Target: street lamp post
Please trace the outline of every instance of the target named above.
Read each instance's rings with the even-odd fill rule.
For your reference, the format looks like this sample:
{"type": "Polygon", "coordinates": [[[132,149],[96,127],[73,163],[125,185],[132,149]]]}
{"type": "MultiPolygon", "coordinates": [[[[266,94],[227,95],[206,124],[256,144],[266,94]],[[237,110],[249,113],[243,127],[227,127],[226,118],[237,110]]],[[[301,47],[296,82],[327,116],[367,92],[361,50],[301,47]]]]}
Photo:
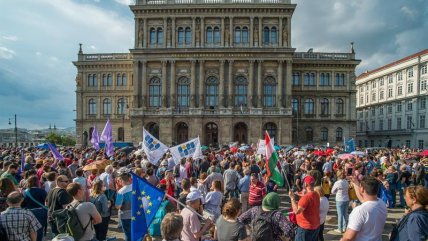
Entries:
{"type": "MultiPolygon", "coordinates": [[[[15,142],[15,147],[18,147],[18,138],[17,131],[18,133],[17,124],[17,116],[15,113],[14,118],[14,126],[15,142]]],[[[11,119],[10,117],[9,119],[9,125],[11,125],[12,124],[11,119]]]]}

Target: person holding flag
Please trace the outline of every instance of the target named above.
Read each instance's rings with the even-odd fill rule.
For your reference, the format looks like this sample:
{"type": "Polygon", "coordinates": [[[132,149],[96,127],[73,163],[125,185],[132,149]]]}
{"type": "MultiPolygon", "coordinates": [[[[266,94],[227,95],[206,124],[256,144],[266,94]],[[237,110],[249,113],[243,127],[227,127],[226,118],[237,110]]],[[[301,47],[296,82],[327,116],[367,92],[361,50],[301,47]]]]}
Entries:
{"type": "Polygon", "coordinates": [[[282,187],[284,184],[284,180],[282,176],[279,171],[277,166],[279,159],[278,153],[275,151],[273,143],[267,131],[265,133],[265,145],[266,143],[265,151],[266,161],[265,166],[267,173],[266,180],[271,180],[276,183],[277,186],[282,187]]]}
{"type": "Polygon", "coordinates": [[[104,128],[102,132],[101,137],[100,139],[105,142],[105,146],[106,150],[105,152],[108,157],[109,157],[113,156],[114,152],[113,141],[113,136],[112,127],[109,119],[108,119],[104,128]]]}

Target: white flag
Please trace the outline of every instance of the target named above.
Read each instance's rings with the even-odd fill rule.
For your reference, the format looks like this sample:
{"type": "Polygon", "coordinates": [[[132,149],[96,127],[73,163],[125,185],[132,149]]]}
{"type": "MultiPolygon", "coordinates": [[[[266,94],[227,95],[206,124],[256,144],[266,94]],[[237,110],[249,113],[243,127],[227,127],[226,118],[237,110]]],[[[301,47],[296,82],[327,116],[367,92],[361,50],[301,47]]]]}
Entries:
{"type": "Polygon", "coordinates": [[[194,159],[199,157],[202,152],[200,149],[201,148],[200,143],[199,137],[189,141],[176,146],[170,148],[170,151],[174,158],[175,163],[178,164],[179,162],[182,158],[193,157],[194,159]]]}
{"type": "MultiPolygon", "coordinates": [[[[266,144],[264,139],[260,139],[257,145],[258,146],[257,149],[257,153],[255,154],[261,154],[265,155],[266,148],[266,144]]],[[[274,138],[271,138],[271,142],[274,143],[274,138]]]]}
{"type": "Polygon", "coordinates": [[[146,154],[148,159],[152,164],[157,165],[159,161],[168,149],[168,147],[166,146],[144,129],[143,132],[143,137],[142,148],[146,154]]]}

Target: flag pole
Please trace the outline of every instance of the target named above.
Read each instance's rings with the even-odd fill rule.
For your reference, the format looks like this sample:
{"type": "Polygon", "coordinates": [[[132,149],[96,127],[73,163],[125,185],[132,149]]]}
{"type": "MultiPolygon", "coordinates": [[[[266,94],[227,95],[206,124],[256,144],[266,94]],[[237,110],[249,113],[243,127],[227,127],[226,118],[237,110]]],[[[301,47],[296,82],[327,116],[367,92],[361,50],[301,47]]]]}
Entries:
{"type": "Polygon", "coordinates": [[[188,206],[184,204],[178,200],[171,196],[166,193],[165,192],[165,196],[166,196],[171,199],[175,201],[182,206],[182,207],[187,208],[199,217],[203,219],[204,220],[206,220],[206,218],[204,217],[191,207],[188,206]]]}

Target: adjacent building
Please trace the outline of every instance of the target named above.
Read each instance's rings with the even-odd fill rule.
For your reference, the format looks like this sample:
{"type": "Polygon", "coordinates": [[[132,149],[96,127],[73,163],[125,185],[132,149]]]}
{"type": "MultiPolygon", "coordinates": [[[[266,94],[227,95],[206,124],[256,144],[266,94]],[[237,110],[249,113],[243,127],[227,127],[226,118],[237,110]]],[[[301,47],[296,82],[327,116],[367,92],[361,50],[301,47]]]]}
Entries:
{"type": "Polygon", "coordinates": [[[353,46],[345,53],[296,52],[291,43],[291,21],[296,5],[287,0],[137,0],[135,5],[130,6],[135,18],[135,43],[129,53],[85,54],[80,46],[78,60],[73,63],[77,67],[76,88],[76,129],[78,143],[88,145],[94,125],[100,132],[109,118],[112,124],[114,140],[137,143],[142,140],[142,129],[146,129],[163,142],[169,145],[181,143],[198,135],[204,145],[219,145],[237,141],[241,143],[257,143],[266,129],[278,144],[303,143],[321,144],[342,142],[344,137],[355,137],[356,127],[356,109],[355,68],[361,62],[355,58],[353,46]]]}
{"type": "Polygon", "coordinates": [[[427,72],[428,56],[428,49],[422,51],[376,69],[371,71],[366,72],[357,77],[357,112],[358,124],[357,135],[358,145],[362,147],[373,147],[384,146],[401,147],[403,146],[415,148],[426,149],[428,142],[428,129],[426,124],[427,112],[426,102],[427,100],[427,84],[428,76],[427,72]]]}

